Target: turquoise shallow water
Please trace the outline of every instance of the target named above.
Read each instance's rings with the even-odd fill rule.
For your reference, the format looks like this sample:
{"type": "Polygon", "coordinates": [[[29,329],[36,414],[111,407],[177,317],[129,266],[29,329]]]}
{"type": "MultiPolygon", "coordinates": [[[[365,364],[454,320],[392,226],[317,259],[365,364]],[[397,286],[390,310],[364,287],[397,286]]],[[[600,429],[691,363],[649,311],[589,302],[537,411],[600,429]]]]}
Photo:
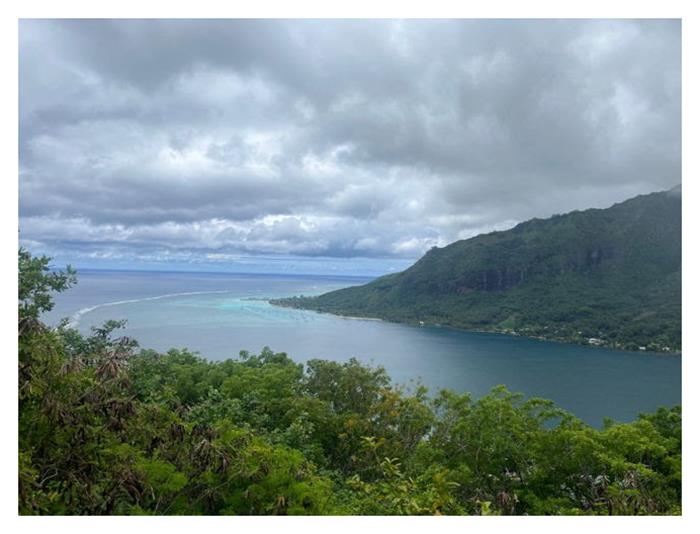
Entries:
{"type": "Polygon", "coordinates": [[[349,319],[306,311],[271,306],[266,299],[301,294],[314,294],[367,281],[357,278],[189,273],[159,273],[100,271],[79,272],[79,285],[56,298],[56,307],[45,319],[52,324],[62,317],[70,317],[83,333],[109,319],[128,319],[127,334],[136,338],[143,347],[165,350],[171,347],[187,347],[212,360],[234,357],[243,349],[256,352],[266,345],[301,362],[315,357],[343,361],[351,357],[386,368],[396,383],[407,384],[418,379],[433,390],[448,388],[481,396],[498,384],[504,384],[511,390],[551,399],[591,424],[600,425],[604,416],[619,420],[631,420],[640,412],[681,402],[681,356],[623,352],[493,334],[463,332],[442,328],[408,326],[377,321],[349,319]]]}

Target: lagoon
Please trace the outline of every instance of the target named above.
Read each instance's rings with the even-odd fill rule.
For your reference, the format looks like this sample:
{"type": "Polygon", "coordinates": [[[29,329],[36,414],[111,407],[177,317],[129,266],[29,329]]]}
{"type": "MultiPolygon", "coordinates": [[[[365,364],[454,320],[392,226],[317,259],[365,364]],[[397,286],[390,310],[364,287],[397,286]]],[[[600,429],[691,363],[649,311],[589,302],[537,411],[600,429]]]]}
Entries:
{"type": "Polygon", "coordinates": [[[404,325],[372,320],[353,319],[269,305],[268,299],[304,294],[311,295],[369,281],[361,277],[80,270],[78,286],[56,296],[56,307],[43,318],[52,325],[65,316],[84,334],[109,319],[127,319],[126,334],[137,339],[142,347],[164,351],[172,347],[190,349],[213,361],[237,356],[240,350],[259,352],[265,345],[302,363],[314,357],[346,362],[352,356],[365,363],[384,366],[396,383],[410,385],[420,381],[434,392],[443,387],[481,397],[498,383],[529,396],[549,398],[590,424],[600,426],[605,416],[624,422],[634,419],[638,413],[681,403],[681,355],[626,352],[496,334],[467,332],[437,327],[404,325]]]}

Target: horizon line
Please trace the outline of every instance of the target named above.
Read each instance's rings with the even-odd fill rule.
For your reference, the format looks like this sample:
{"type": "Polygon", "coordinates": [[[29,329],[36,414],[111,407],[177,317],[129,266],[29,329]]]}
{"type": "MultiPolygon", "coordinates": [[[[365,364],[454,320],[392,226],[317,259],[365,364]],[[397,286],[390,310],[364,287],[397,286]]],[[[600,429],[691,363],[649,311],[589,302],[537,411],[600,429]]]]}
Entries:
{"type": "MultiPolygon", "coordinates": [[[[332,274],[310,273],[293,273],[271,272],[247,272],[217,271],[195,270],[176,270],[160,269],[126,268],[81,267],[68,264],[79,273],[83,271],[131,272],[156,273],[167,273],[171,274],[175,273],[204,274],[239,275],[270,276],[285,276],[296,277],[305,276],[324,277],[347,278],[374,278],[384,275],[354,274],[332,274]]],[[[50,266],[50,271],[65,271],[65,267],[61,268],[50,266]]]]}

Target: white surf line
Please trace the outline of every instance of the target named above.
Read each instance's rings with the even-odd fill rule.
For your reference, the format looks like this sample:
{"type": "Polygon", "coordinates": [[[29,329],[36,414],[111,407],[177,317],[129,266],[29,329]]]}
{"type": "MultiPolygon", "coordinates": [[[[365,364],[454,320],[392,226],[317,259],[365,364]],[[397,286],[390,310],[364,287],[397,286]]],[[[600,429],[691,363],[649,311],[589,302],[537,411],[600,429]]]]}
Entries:
{"type": "Polygon", "coordinates": [[[146,297],[138,299],[123,300],[104,303],[81,309],[72,316],[67,326],[70,328],[77,328],[82,317],[86,314],[100,308],[125,304],[142,302],[145,301],[157,300],[182,296],[229,293],[233,291],[229,290],[222,290],[220,291],[209,291],[187,292],[167,294],[150,297],[146,297]]]}

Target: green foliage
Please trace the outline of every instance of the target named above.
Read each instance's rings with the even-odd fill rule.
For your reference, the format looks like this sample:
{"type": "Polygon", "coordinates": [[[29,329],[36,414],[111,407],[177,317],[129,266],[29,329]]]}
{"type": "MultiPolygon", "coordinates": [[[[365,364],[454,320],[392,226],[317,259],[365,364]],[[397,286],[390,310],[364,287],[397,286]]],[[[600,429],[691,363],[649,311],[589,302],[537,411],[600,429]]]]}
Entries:
{"type": "Polygon", "coordinates": [[[379,318],[398,322],[434,324],[474,330],[501,332],[582,343],[592,343],[634,350],[679,351],[681,347],[681,198],[671,191],[637,197],[604,210],[594,209],[524,222],[507,231],[489,233],[431,250],[406,271],[381,277],[368,284],[334,291],[317,297],[297,297],[272,301],[276,304],[344,315],[379,318]]]}
{"type": "MultiPolygon", "coordinates": [[[[18,473],[20,514],[234,514],[403,514],[678,514],[681,510],[681,409],[661,409],[624,425],[608,421],[602,429],[592,428],[543,399],[526,399],[500,386],[481,399],[444,390],[431,399],[420,385],[410,391],[394,387],[384,369],[367,367],[354,360],[343,363],[313,360],[301,367],[286,355],[264,348],[259,355],[242,352],[239,358],[213,363],[185,350],[138,351],[134,341],[117,335],[122,323],[108,322],[85,337],[64,325],[52,331],[36,320],[20,332],[19,443],[18,473]]],[[[31,257],[20,254],[20,278],[30,296],[49,283],[37,275],[31,257]],[[24,264],[33,281],[22,280],[24,264]]]]}
{"type": "Polygon", "coordinates": [[[20,248],[18,256],[19,271],[18,290],[20,326],[23,320],[38,318],[41,312],[51,310],[53,306],[50,293],[64,291],[76,282],[76,272],[69,265],[64,272],[51,272],[49,266],[50,258],[44,256],[40,257],[32,257],[28,251],[20,248]]]}

